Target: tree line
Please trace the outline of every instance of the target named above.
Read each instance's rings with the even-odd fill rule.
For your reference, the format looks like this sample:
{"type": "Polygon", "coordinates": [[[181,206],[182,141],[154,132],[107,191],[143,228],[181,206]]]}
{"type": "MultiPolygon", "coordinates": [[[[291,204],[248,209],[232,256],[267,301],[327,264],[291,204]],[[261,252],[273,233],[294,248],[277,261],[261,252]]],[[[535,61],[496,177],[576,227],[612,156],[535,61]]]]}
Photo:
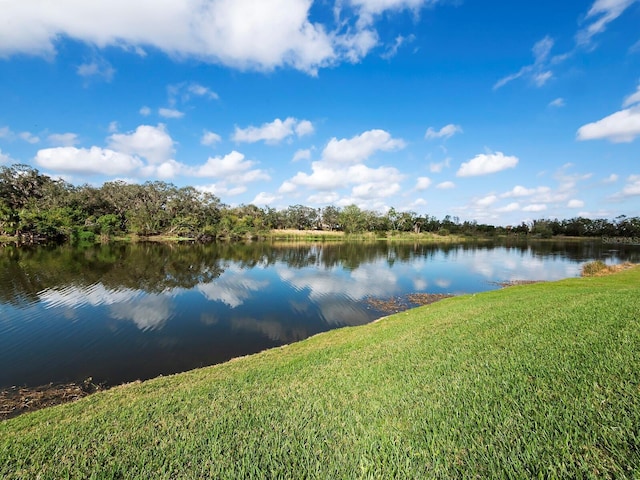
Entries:
{"type": "Polygon", "coordinates": [[[100,188],[89,185],[75,186],[63,180],[52,178],[27,165],[0,166],[0,235],[14,237],[27,241],[46,240],[50,241],[91,240],[98,236],[105,238],[128,235],[186,237],[202,240],[259,236],[275,229],[341,231],[347,233],[375,232],[379,233],[422,232],[478,236],[509,235],[531,235],[545,238],[558,235],[579,236],[640,237],[640,217],[620,216],[612,220],[577,217],[567,220],[540,219],[512,227],[495,226],[471,221],[462,221],[449,215],[440,220],[434,216],[391,208],[384,214],[355,206],[315,208],[297,204],[280,210],[269,207],[261,208],[253,204],[234,206],[225,205],[216,195],[190,187],[178,187],[168,182],[152,181],[141,184],[131,184],[121,181],[106,182],[100,188]]]}

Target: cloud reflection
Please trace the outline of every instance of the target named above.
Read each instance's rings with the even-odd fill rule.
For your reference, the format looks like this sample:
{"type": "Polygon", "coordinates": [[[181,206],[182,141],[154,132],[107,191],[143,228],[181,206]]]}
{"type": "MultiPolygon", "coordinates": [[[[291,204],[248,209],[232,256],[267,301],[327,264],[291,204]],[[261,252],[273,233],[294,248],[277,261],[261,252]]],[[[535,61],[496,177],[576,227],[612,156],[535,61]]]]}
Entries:
{"type": "Polygon", "coordinates": [[[270,284],[265,280],[259,280],[251,277],[251,273],[239,268],[230,267],[223,275],[213,282],[200,284],[195,288],[204,295],[207,300],[214,301],[219,301],[227,305],[232,308],[237,308],[250,298],[255,292],[265,288],[270,284]]]}
{"type": "Polygon", "coordinates": [[[133,321],[140,330],[146,331],[151,330],[161,329],[172,316],[172,303],[170,298],[165,295],[148,295],[134,302],[122,303],[112,305],[110,315],[113,319],[133,321]]]}

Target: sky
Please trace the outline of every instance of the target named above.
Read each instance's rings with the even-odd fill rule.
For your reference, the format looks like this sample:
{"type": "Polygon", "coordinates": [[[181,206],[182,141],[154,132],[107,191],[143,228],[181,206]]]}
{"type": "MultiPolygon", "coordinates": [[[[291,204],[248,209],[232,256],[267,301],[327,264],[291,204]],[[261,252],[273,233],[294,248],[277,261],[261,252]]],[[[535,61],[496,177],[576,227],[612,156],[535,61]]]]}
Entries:
{"type": "Polygon", "coordinates": [[[382,213],[390,208],[443,218],[447,215],[494,225],[509,225],[544,218],[640,216],[640,0],[547,0],[527,1],[485,0],[257,0],[0,0],[0,165],[26,164],[76,185],[99,185],[112,180],[140,183],[159,180],[212,192],[228,205],[253,204],[281,209],[298,204],[314,207],[355,205],[382,213]]]}

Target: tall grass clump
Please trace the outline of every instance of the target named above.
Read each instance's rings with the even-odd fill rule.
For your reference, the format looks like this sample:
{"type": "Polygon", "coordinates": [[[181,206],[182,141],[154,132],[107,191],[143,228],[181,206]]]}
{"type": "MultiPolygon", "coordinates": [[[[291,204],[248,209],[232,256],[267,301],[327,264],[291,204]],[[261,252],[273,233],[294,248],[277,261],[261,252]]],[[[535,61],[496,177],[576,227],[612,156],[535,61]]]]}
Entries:
{"type": "Polygon", "coordinates": [[[405,479],[640,478],[640,268],[634,267],[613,275],[534,284],[456,297],[388,317],[368,325],[334,330],[291,345],[206,368],[100,392],[73,403],[37,411],[0,423],[0,479],[84,479],[88,478],[179,479],[206,478],[405,479]]]}

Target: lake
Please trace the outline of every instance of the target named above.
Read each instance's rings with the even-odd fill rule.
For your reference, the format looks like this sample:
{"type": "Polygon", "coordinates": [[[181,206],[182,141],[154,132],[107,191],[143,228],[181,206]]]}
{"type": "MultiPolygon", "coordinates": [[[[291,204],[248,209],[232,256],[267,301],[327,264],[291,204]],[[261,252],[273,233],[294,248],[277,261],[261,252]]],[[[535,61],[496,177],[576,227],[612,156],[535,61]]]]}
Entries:
{"type": "Polygon", "coordinates": [[[0,388],[16,385],[35,386],[55,382],[78,382],[92,376],[94,382],[110,385],[184,371],[300,340],[337,327],[363,325],[387,314],[374,300],[394,299],[403,305],[411,293],[460,294],[501,288],[497,283],[518,280],[552,280],[578,276],[581,264],[599,258],[609,263],[640,262],[640,247],[629,245],[605,245],[600,241],[567,242],[546,241],[521,243],[443,245],[377,242],[363,243],[217,243],[206,245],[140,243],[85,246],[26,247],[0,246],[0,388]]]}

